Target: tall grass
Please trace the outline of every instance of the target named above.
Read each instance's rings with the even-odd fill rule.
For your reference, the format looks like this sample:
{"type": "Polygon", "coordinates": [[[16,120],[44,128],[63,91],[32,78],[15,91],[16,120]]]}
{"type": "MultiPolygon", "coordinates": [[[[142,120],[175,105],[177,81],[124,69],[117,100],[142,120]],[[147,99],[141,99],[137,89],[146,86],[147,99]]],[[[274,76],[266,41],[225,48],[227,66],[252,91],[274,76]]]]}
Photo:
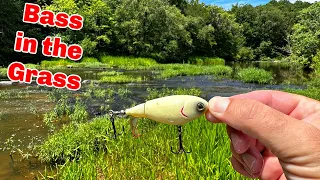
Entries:
{"type": "Polygon", "coordinates": [[[101,57],[101,62],[106,64],[111,67],[116,67],[126,69],[147,69],[156,67],[159,64],[153,59],[147,58],[143,58],[125,57],[105,56],[102,56],[104,57],[101,57]]]}
{"type": "Polygon", "coordinates": [[[237,74],[238,78],[242,81],[246,83],[252,83],[267,84],[272,82],[273,80],[273,74],[270,72],[263,69],[253,68],[244,68],[246,69],[241,69],[237,74]]]}
{"type": "Polygon", "coordinates": [[[178,148],[177,134],[177,130],[175,126],[154,123],[146,119],[141,119],[139,123],[142,136],[138,139],[134,139],[129,132],[129,125],[126,119],[118,119],[117,124],[118,128],[123,125],[127,133],[119,136],[117,140],[112,138],[111,124],[106,118],[97,118],[92,122],[75,127],[71,125],[65,127],[58,133],[49,137],[48,141],[40,148],[40,157],[43,161],[50,162],[67,162],[60,170],[57,176],[62,179],[69,177],[76,179],[86,179],[86,177],[91,177],[95,179],[99,176],[103,176],[107,179],[169,179],[197,179],[210,177],[214,179],[244,179],[238,174],[234,172],[229,160],[231,154],[229,150],[229,140],[226,134],[224,125],[214,125],[208,122],[202,117],[190,123],[184,127],[183,135],[184,145],[186,149],[192,149],[192,153],[185,155],[175,155],[170,152],[170,147],[178,148]]]}
{"type": "MultiPolygon", "coordinates": [[[[121,127],[125,127],[123,134],[114,139],[112,127],[109,117],[104,116],[95,118],[90,122],[73,123],[66,125],[54,134],[48,136],[47,140],[41,145],[37,147],[39,158],[41,161],[53,164],[58,164],[57,169],[50,173],[46,171],[42,178],[46,179],[50,177],[54,177],[58,179],[204,179],[208,178],[215,179],[245,179],[242,176],[234,171],[230,162],[231,153],[229,149],[229,141],[225,129],[225,125],[216,125],[209,122],[202,117],[191,122],[183,127],[183,144],[187,150],[192,150],[192,154],[184,154],[176,155],[170,152],[171,146],[175,151],[178,147],[178,134],[176,126],[168,125],[157,123],[148,119],[139,119],[138,128],[142,136],[137,139],[132,137],[130,130],[130,126],[127,118],[116,118],[116,126],[119,132],[121,132],[121,127]],[[48,175],[54,173],[54,175],[48,175]]],[[[160,90],[152,89],[148,89],[149,94],[148,98],[154,98],[174,94],[184,94],[201,95],[201,90],[194,88],[191,90],[181,88],[176,90],[166,88],[160,90]]],[[[93,92],[90,91],[91,96],[95,96],[93,92]]]]}

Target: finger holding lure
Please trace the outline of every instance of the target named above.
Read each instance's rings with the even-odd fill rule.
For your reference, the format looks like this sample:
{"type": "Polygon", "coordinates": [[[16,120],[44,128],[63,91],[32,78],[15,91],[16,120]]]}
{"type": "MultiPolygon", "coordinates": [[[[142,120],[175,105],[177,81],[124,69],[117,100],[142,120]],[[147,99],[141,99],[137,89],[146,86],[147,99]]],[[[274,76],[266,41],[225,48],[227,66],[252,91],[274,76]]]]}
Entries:
{"type": "Polygon", "coordinates": [[[158,122],[171,125],[178,125],[179,135],[179,153],[186,152],[182,145],[182,133],[181,126],[186,124],[198,118],[204,114],[208,109],[208,102],[205,100],[199,97],[187,95],[175,95],[154,99],[117,113],[124,114],[132,117],[130,123],[131,129],[133,136],[137,137],[141,136],[137,133],[137,129],[138,119],[136,118],[147,118],[152,120],[158,122]]]}

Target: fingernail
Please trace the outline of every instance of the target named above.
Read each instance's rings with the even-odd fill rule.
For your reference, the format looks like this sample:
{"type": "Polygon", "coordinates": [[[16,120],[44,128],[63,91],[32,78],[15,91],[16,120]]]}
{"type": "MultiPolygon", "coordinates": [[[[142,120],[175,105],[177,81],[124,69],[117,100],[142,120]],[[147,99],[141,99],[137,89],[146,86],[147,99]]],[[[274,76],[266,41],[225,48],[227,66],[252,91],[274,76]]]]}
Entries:
{"type": "Polygon", "coordinates": [[[255,172],[256,169],[255,168],[256,158],[253,156],[247,153],[243,153],[245,154],[242,154],[242,158],[245,163],[247,166],[248,167],[249,167],[251,172],[255,172]]]}
{"type": "Polygon", "coordinates": [[[241,143],[241,139],[240,138],[237,134],[233,133],[231,133],[230,137],[231,135],[231,141],[235,150],[236,150],[236,152],[240,153],[241,151],[240,146],[239,148],[239,143],[241,143]]]}
{"type": "Polygon", "coordinates": [[[224,113],[226,110],[230,102],[229,98],[223,97],[215,97],[211,99],[209,103],[210,109],[213,112],[220,113],[224,113]]]}

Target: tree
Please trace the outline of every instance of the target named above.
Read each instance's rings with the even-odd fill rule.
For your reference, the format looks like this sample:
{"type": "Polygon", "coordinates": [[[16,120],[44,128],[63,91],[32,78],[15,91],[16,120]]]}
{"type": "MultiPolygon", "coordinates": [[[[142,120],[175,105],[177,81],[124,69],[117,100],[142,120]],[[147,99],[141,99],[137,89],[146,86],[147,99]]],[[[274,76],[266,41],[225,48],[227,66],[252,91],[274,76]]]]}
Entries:
{"type": "Polygon", "coordinates": [[[123,51],[121,53],[138,56],[143,56],[152,57],[162,62],[182,62],[188,55],[192,43],[189,32],[185,30],[187,24],[187,20],[177,7],[171,6],[166,2],[162,0],[126,0],[118,6],[115,12],[115,20],[116,22],[114,28],[114,44],[110,46],[115,51],[123,51]]]}
{"type": "Polygon", "coordinates": [[[64,42],[75,44],[79,44],[83,47],[84,51],[84,56],[95,55],[99,50],[103,50],[110,43],[111,29],[114,22],[110,8],[105,1],[101,0],[88,0],[84,1],[70,0],[67,1],[63,0],[52,0],[52,4],[45,8],[57,12],[65,12],[70,15],[73,14],[79,14],[83,16],[84,20],[84,25],[81,31],[75,31],[68,29],[64,30],[60,29],[55,29],[52,33],[56,36],[61,36],[64,42]]]}
{"type": "Polygon", "coordinates": [[[320,48],[320,3],[314,3],[314,4],[307,8],[301,11],[301,15],[300,13],[299,18],[300,19],[298,23],[294,25],[293,29],[293,33],[290,36],[292,50],[294,55],[299,56],[301,56],[307,59],[307,61],[299,62],[301,63],[308,67],[312,66],[313,62],[313,57],[319,52],[320,48]]]}
{"type": "Polygon", "coordinates": [[[188,5],[186,10],[186,14],[189,20],[188,30],[190,33],[193,40],[193,55],[208,56],[215,56],[227,59],[234,59],[239,49],[242,45],[244,40],[242,34],[242,28],[239,24],[235,22],[235,19],[233,15],[216,6],[208,6],[195,2],[188,5]]]}

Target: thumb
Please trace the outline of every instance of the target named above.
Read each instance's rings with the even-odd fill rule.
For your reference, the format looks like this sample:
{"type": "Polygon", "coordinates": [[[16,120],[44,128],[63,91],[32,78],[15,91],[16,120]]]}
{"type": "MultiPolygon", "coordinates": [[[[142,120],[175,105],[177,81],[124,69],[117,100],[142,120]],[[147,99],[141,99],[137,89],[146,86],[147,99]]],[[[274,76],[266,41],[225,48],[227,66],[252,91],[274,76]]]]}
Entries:
{"type": "Polygon", "coordinates": [[[209,112],[207,113],[207,117],[213,116],[221,121],[238,130],[258,140],[268,148],[276,155],[283,158],[290,156],[287,152],[289,149],[294,150],[306,141],[312,140],[310,136],[311,131],[315,132],[311,125],[308,124],[284,114],[258,101],[246,99],[228,98],[215,97],[210,100],[209,105],[209,112]]]}

